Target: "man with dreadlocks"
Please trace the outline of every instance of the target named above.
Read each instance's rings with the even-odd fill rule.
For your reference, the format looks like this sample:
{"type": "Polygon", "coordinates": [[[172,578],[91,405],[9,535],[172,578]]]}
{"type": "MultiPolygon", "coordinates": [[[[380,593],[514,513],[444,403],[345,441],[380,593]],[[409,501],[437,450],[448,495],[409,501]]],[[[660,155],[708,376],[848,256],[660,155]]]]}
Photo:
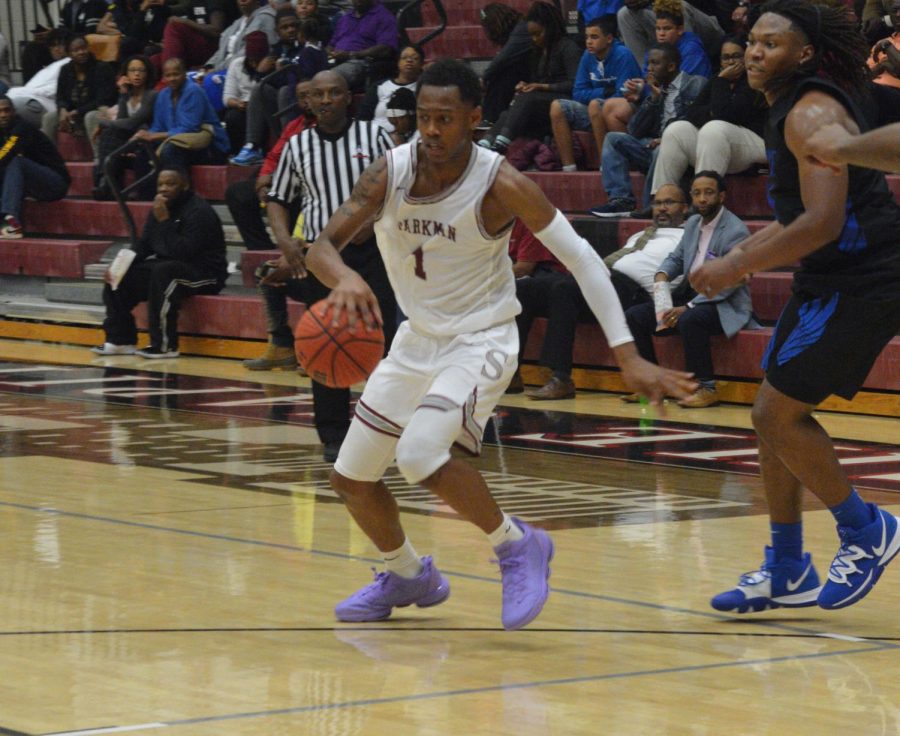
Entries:
{"type": "Polygon", "coordinates": [[[800,0],[774,0],[766,4],[751,33],[745,59],[749,84],[764,93],[770,106],[766,134],[776,221],[735,247],[727,256],[707,263],[690,277],[697,292],[712,295],[752,273],[800,262],[791,297],[780,318],[762,363],[766,374],[752,410],[759,441],[759,461],[770,513],[772,541],[760,570],[743,575],[737,587],[712,598],[716,610],[745,613],[780,607],[813,606],[834,610],[858,602],[869,592],[900,547],[899,519],[858,497],[840,466],[830,438],[811,413],[831,393],[850,400],[862,384],[881,350],[900,328],[900,212],[880,172],[841,164],[837,175],[815,163],[808,141],[818,129],[833,123],[854,134],[867,129],[865,110],[865,46],[844,8],[831,8],[800,0]],[[840,545],[823,586],[802,543],[802,487],[808,488],[827,506],[836,519],[840,545]]]}

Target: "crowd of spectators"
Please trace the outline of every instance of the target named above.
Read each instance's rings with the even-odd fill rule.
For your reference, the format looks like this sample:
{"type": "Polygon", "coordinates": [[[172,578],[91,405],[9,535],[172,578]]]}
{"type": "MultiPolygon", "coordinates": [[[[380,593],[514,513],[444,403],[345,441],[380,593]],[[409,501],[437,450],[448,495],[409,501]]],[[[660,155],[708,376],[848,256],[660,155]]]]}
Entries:
{"type": "MultiPolygon", "coordinates": [[[[576,149],[594,145],[606,200],[590,211],[600,218],[633,216],[652,222],[606,260],[642,356],[655,360],[651,335],[671,330],[682,336],[688,366],[700,379],[701,389],[683,405],[699,407],[717,403],[709,346],[710,335],[732,336],[753,322],[746,285],[712,302],[689,292],[687,275],[705,258],[717,257],[746,234],[746,226],[724,207],[724,174],[750,173],[767,164],[762,132],[767,112],[764,97],[750,88],[744,63],[747,31],[760,11],[756,0],[578,0],[579,33],[571,34],[557,2],[537,0],[523,13],[503,2],[484,3],[478,16],[486,38],[498,51],[481,67],[484,101],[478,144],[504,154],[517,139],[538,139],[554,149],[550,168],[574,171],[591,159],[576,149]],[[654,282],[672,282],[673,312],[659,316],[653,301],[654,282]],[[647,174],[641,201],[632,190],[632,170],[647,174]]],[[[122,186],[125,166],[147,167],[145,158],[109,156],[129,140],[145,141],[165,171],[176,172],[188,195],[191,164],[225,162],[262,169],[228,188],[227,203],[248,250],[274,248],[265,223],[267,197],[280,156],[292,138],[317,123],[308,101],[311,79],[324,70],[337,71],[356,98],[349,108],[358,120],[373,121],[397,144],[409,140],[415,129],[415,88],[427,59],[417,45],[400,46],[397,20],[381,0],[98,0],[66,0],[56,29],[37,28],[22,57],[24,84],[10,88],[5,39],[0,35],[0,144],[14,126],[22,141],[13,149],[24,161],[0,157],[4,188],[2,237],[22,237],[21,199],[64,197],[69,178],[53,146],[58,134],[84,136],[94,148],[94,198],[104,200],[122,186]]],[[[528,393],[533,399],[566,398],[575,393],[571,375],[575,325],[592,317],[575,279],[518,223],[511,250],[523,312],[519,322],[523,351],[532,320],[544,316],[549,322],[540,362],[551,370],[550,382],[528,393]]],[[[861,32],[871,45],[870,78],[882,88],[900,88],[900,0],[857,1],[861,32]]],[[[247,363],[252,370],[294,366],[282,329],[264,357],[247,363]]],[[[898,99],[881,90],[874,95],[880,125],[898,119],[888,108],[898,99]]],[[[298,201],[285,202],[292,221],[302,214],[298,201]]],[[[153,186],[136,196],[153,199],[153,186]]]]}

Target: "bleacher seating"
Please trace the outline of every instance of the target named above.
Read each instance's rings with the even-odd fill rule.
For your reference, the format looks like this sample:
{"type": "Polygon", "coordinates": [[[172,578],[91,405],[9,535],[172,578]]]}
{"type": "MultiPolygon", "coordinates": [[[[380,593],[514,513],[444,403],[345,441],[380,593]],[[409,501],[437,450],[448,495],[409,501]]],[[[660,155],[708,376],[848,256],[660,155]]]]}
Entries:
{"type": "Polygon", "coordinates": [[[64,240],[33,238],[25,238],[17,240],[0,240],[0,273],[6,274],[68,278],[83,278],[85,266],[98,261],[112,243],[107,240],[64,240]]]}
{"type": "MultiPolygon", "coordinates": [[[[255,177],[260,167],[243,167],[227,165],[204,165],[191,167],[192,186],[199,195],[211,201],[224,201],[226,188],[234,182],[255,177]]],[[[89,161],[67,161],[67,167],[72,180],[68,193],[70,197],[90,197],[93,184],[93,164],[89,161]]],[[[131,181],[130,177],[126,180],[131,181]]]]}
{"type": "MultiPolygon", "coordinates": [[[[480,12],[486,3],[485,0],[451,0],[444,3],[448,21],[448,28],[462,25],[480,25],[480,12]]],[[[422,22],[429,30],[439,24],[439,17],[433,3],[426,2],[421,6],[422,22]]],[[[525,15],[533,0],[506,0],[506,4],[525,15]]]]}
{"type": "Polygon", "coordinates": [[[75,135],[61,131],[57,133],[56,145],[65,162],[85,161],[90,162],[93,158],[93,151],[89,141],[85,135],[75,135]]]}
{"type": "MultiPolygon", "coordinates": [[[[262,301],[256,295],[198,295],[185,300],[180,311],[178,320],[179,332],[183,334],[237,339],[266,340],[268,336],[266,329],[267,322],[262,301]]],[[[288,311],[291,324],[295,324],[305,310],[305,305],[288,299],[288,311]]],[[[141,303],[134,312],[139,329],[147,330],[146,303],[141,303]]]]}
{"type": "MultiPolygon", "coordinates": [[[[60,133],[59,146],[73,179],[69,194],[64,201],[49,203],[27,202],[23,217],[29,237],[19,241],[0,241],[0,272],[53,277],[81,278],[86,264],[96,261],[110,247],[112,238],[128,238],[129,232],[116,203],[91,201],[92,174],[91,151],[87,139],[60,133]]],[[[267,339],[262,301],[247,289],[255,287],[253,272],[261,262],[279,257],[278,251],[244,251],[240,259],[243,290],[230,287],[217,296],[195,296],[184,303],[178,324],[182,334],[220,343],[234,341],[233,355],[256,349],[255,342],[267,339]]],[[[647,220],[599,220],[584,213],[606,200],[598,170],[599,158],[590,132],[575,132],[586,153],[587,172],[526,172],[602,253],[622,245],[630,235],[647,227],[647,220]]],[[[751,387],[761,379],[760,360],[777,319],[790,294],[793,274],[789,270],[755,274],[750,282],[755,314],[766,327],[741,332],[731,341],[715,337],[713,350],[716,369],[722,379],[751,387]]],[[[448,15],[448,29],[425,47],[427,59],[445,56],[475,60],[490,60],[498,50],[488,42],[479,23],[479,12],[485,0],[455,0],[445,4],[448,15]]],[[[772,222],[764,175],[729,175],[727,207],[744,219],[752,233],[772,222]]],[[[577,380],[592,371],[601,376],[616,364],[598,325],[578,325],[574,358],[577,380]]],[[[191,170],[195,191],[212,202],[222,202],[229,184],[255,175],[257,170],[231,166],[197,166],[191,170]]],[[[900,335],[887,346],[868,378],[865,387],[882,392],[900,391],[900,335]]],[[[675,367],[684,365],[680,341],[676,337],[655,338],[661,363],[675,367]]],[[[438,18],[431,3],[422,5],[422,27],[406,29],[414,43],[438,24],[438,18]]],[[[536,362],[547,323],[538,319],[526,346],[525,362],[536,362]]],[[[147,201],[128,205],[140,230],[152,206],[147,201]]],[[[633,192],[639,198],[645,183],[644,175],[632,173],[633,192]]],[[[290,302],[291,320],[299,319],[305,306],[290,302]]],[[[139,327],[146,328],[146,308],[142,304],[136,311],[139,327]]],[[[532,0],[508,0],[513,7],[524,13],[532,0]]],[[[887,179],[896,197],[900,197],[900,175],[887,179]]],[[[535,378],[537,367],[527,365],[526,378],[535,378]]],[[[587,385],[597,387],[598,381],[586,380],[587,385]]],[[[214,354],[228,354],[227,347],[214,354]]]]}

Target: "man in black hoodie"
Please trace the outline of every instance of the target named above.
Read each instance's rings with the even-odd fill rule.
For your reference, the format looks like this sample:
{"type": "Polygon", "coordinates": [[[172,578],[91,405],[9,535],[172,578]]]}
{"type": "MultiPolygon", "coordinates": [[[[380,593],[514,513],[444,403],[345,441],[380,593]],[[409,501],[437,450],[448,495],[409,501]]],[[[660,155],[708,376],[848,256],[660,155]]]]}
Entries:
{"type": "Polygon", "coordinates": [[[104,327],[106,338],[104,345],[93,348],[94,353],[105,356],[136,354],[147,359],[178,358],[177,316],[182,299],[195,294],[217,294],[223,287],[228,274],[223,228],[218,216],[209,204],[191,191],[186,173],[175,169],[163,169],[158,175],[156,196],[142,235],[135,249],[134,260],[116,287],[112,272],[107,271],[104,298],[107,312],[104,327]],[[147,301],[149,347],[136,350],[137,330],[131,310],[141,301],[147,301]]]}
{"type": "Polygon", "coordinates": [[[23,228],[20,221],[22,202],[26,195],[42,201],[53,201],[63,198],[68,190],[70,179],[65,163],[55,146],[39,129],[19,117],[10,99],[0,95],[0,219],[0,239],[23,238],[23,228]]]}

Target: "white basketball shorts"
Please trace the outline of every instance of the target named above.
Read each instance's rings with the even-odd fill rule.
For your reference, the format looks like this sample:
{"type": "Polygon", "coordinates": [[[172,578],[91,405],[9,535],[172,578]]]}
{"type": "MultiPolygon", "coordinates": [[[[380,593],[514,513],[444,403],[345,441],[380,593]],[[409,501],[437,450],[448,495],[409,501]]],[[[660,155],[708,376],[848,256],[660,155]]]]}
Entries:
{"type": "Polygon", "coordinates": [[[448,460],[450,445],[458,444],[471,454],[480,454],[485,425],[512,378],[517,365],[519,342],[515,320],[483,331],[444,338],[429,337],[415,333],[406,321],[399,327],[389,353],[368,379],[335,466],[337,472],[352,480],[373,482],[381,479],[386,469],[395,460],[397,441],[427,440],[429,445],[437,441],[448,460]],[[412,428],[418,437],[408,437],[404,434],[415,414],[416,420],[412,428]]]}

